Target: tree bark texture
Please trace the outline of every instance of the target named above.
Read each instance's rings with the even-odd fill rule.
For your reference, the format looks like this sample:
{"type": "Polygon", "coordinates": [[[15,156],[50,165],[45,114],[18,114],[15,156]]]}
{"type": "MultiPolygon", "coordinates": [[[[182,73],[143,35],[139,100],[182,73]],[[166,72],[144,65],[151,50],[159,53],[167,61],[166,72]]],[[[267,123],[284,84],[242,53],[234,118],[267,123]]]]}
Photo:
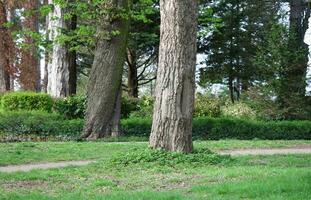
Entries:
{"type": "Polygon", "coordinates": [[[101,23],[99,24],[97,33],[98,39],[95,51],[94,61],[91,69],[87,94],[87,98],[86,121],[82,138],[93,139],[109,136],[117,131],[111,129],[112,124],[116,121],[116,112],[118,104],[117,104],[121,88],[123,65],[124,65],[128,32],[128,20],[117,15],[117,13],[112,11],[119,11],[122,9],[127,10],[129,5],[129,0],[109,0],[103,5],[103,9],[109,9],[111,12],[103,12],[105,16],[102,16],[101,23]],[[112,32],[118,31],[118,35],[111,35],[112,32]]]}
{"type": "Polygon", "coordinates": [[[161,31],[159,57],[159,64],[157,74],[157,79],[155,93],[156,98],[153,119],[152,129],[150,139],[150,146],[156,149],[161,148],[169,151],[186,152],[190,152],[193,150],[192,137],[192,120],[194,103],[196,52],[197,52],[196,43],[198,2],[191,0],[160,0],[161,24],[161,31]]]}
{"type": "Polygon", "coordinates": [[[282,73],[282,82],[280,94],[281,106],[289,112],[285,113],[286,118],[296,118],[294,113],[297,111],[289,109],[295,107],[299,109],[296,104],[303,106],[304,102],[303,102],[306,98],[306,78],[308,63],[309,50],[308,45],[304,43],[304,39],[306,31],[309,27],[308,22],[310,15],[311,10],[309,5],[303,0],[290,0],[290,31],[289,38],[288,49],[293,52],[288,58],[288,60],[285,64],[284,69],[282,73]]]}
{"type": "Polygon", "coordinates": [[[128,74],[128,85],[127,83],[128,89],[128,94],[129,96],[134,98],[138,98],[138,73],[137,68],[138,68],[137,64],[137,60],[136,57],[135,52],[131,51],[128,47],[127,50],[127,56],[128,74]]]}
{"type": "MultiPolygon", "coordinates": [[[[21,49],[21,62],[19,66],[20,73],[19,77],[19,81],[21,86],[24,90],[36,91],[40,91],[41,89],[40,67],[38,50],[34,40],[31,36],[27,35],[23,38],[25,43],[29,46],[25,49],[21,49]]],[[[37,32],[39,31],[38,22],[39,24],[38,17],[38,12],[32,12],[34,13],[26,17],[22,24],[24,30],[28,31],[37,32]]],[[[38,8],[39,0],[26,0],[22,2],[25,10],[30,11],[36,11],[38,8]]]]}
{"type": "Polygon", "coordinates": [[[49,37],[50,41],[53,41],[53,47],[51,51],[48,66],[48,78],[47,91],[51,96],[56,97],[64,97],[69,96],[69,66],[70,68],[69,59],[70,61],[69,51],[67,46],[56,41],[60,34],[60,30],[64,30],[68,29],[68,25],[65,21],[64,16],[66,11],[59,5],[54,3],[54,0],[49,0],[49,4],[54,4],[54,10],[49,15],[48,23],[49,22],[48,28],[49,32],[49,37]]]}
{"type": "Polygon", "coordinates": [[[10,90],[10,76],[9,72],[10,68],[10,45],[9,43],[10,39],[10,34],[8,30],[5,26],[5,23],[7,23],[7,11],[6,6],[4,1],[0,0],[0,92],[4,92],[10,90]]]}

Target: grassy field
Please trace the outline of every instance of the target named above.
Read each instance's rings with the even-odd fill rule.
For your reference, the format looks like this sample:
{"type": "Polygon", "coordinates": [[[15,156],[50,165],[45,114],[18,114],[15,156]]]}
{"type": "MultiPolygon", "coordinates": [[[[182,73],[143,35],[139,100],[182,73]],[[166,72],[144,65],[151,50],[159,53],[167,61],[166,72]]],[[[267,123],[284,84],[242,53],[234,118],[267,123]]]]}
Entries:
{"type": "MultiPolygon", "coordinates": [[[[222,161],[215,164],[203,163],[178,163],[174,165],[167,165],[160,162],[147,162],[131,163],[127,165],[120,165],[110,161],[119,158],[131,151],[144,151],[147,147],[147,143],[142,142],[120,143],[88,142],[48,142],[44,143],[0,143],[0,166],[38,162],[69,160],[84,160],[95,159],[95,163],[82,167],[67,167],[62,169],[34,170],[30,172],[0,173],[0,199],[43,199],[66,199],[70,200],[89,199],[151,199],[257,199],[291,199],[295,200],[306,199],[311,199],[311,155],[289,155],[255,156],[224,157],[222,161]]],[[[250,141],[225,140],[219,141],[195,142],[195,149],[203,149],[208,148],[214,151],[226,149],[290,147],[300,145],[311,145],[311,141],[264,141],[258,140],[250,141]]]]}

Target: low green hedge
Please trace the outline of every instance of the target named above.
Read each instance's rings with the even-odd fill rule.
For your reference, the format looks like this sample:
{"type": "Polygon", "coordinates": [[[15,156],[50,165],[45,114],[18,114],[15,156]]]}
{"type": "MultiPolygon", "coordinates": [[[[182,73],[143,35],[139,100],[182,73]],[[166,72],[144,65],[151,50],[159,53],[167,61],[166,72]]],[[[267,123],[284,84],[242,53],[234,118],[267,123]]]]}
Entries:
{"type": "Polygon", "coordinates": [[[40,140],[51,139],[62,140],[75,139],[79,137],[83,127],[83,120],[80,119],[70,120],[65,119],[62,115],[54,114],[50,114],[42,112],[36,111],[30,112],[8,112],[0,113],[0,141],[21,141],[29,139],[36,139],[40,140]]]}
{"type": "Polygon", "coordinates": [[[42,111],[51,112],[53,105],[53,98],[47,94],[42,93],[26,92],[14,92],[10,93],[7,93],[2,96],[1,101],[1,108],[4,110],[9,111],[13,111],[28,110],[26,111],[37,110],[42,111]]]}
{"type": "MultiPolygon", "coordinates": [[[[271,140],[282,139],[290,140],[305,139],[311,139],[311,121],[273,121],[269,122],[239,119],[219,118],[207,118],[195,118],[193,122],[193,139],[209,139],[213,140],[226,139],[243,139],[247,140],[252,139],[267,139],[271,140]]],[[[6,112],[4,113],[0,113],[0,140],[4,141],[13,140],[12,138],[36,137],[49,139],[50,138],[55,138],[59,140],[78,139],[83,129],[83,120],[79,119],[69,120],[58,114],[49,114],[41,112],[6,112]]],[[[122,125],[123,135],[128,136],[148,137],[150,133],[152,123],[151,119],[133,118],[121,120],[122,125]]]]}

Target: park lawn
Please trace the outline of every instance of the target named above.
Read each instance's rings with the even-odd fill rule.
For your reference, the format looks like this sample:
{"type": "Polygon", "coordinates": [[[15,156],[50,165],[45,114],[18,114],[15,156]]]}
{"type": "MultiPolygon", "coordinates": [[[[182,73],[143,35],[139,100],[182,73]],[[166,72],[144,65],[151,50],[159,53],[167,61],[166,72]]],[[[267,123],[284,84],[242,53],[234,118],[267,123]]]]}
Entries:
{"type": "MultiPolygon", "coordinates": [[[[250,156],[229,157],[227,161],[212,165],[203,163],[195,165],[191,164],[161,165],[157,163],[143,163],[124,165],[115,164],[109,161],[118,154],[126,153],[134,149],[144,149],[148,146],[146,142],[134,143],[74,142],[47,142],[45,143],[6,143],[0,144],[0,161],[1,165],[64,160],[79,160],[94,159],[98,161],[87,166],[79,167],[68,167],[60,169],[40,170],[34,170],[30,172],[0,173],[0,199],[43,199],[66,199],[70,200],[89,199],[175,199],[278,199],[311,199],[311,155],[306,154],[296,155],[250,156]]],[[[219,141],[194,142],[197,149],[208,147],[214,151],[222,149],[289,147],[299,145],[310,145],[311,141],[249,141],[225,140],[219,141]]]]}
{"type": "MultiPolygon", "coordinates": [[[[123,152],[128,152],[135,148],[146,148],[149,144],[146,142],[76,142],[73,141],[69,142],[29,142],[7,143],[0,143],[0,166],[16,164],[22,164],[36,162],[58,161],[75,160],[104,159],[123,152]]],[[[194,141],[195,148],[208,148],[213,151],[237,149],[254,148],[270,148],[291,147],[307,145],[311,146],[311,140],[221,140],[219,141],[194,141]]]]}

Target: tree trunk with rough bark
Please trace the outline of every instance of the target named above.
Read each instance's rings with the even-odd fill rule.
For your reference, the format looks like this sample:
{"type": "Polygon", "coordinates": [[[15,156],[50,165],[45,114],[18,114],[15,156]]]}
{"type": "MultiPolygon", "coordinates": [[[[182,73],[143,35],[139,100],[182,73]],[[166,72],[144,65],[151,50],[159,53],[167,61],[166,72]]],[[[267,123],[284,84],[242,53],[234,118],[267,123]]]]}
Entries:
{"type": "Polygon", "coordinates": [[[128,95],[131,97],[138,98],[138,75],[136,57],[135,52],[131,51],[128,47],[127,49],[127,56],[128,74],[128,85],[127,83],[128,89],[128,95]]]}
{"type": "Polygon", "coordinates": [[[68,26],[64,18],[65,12],[63,8],[59,5],[54,3],[54,0],[49,0],[49,4],[54,4],[54,10],[49,15],[48,23],[49,23],[48,27],[49,31],[49,38],[53,43],[53,47],[51,51],[48,66],[48,77],[47,92],[54,97],[64,97],[69,96],[69,51],[66,45],[60,44],[59,42],[55,41],[60,34],[59,29],[68,29],[68,26]]]}
{"type": "Polygon", "coordinates": [[[161,24],[161,32],[159,56],[159,63],[157,75],[157,80],[155,94],[156,98],[153,118],[153,122],[150,140],[150,146],[155,149],[161,148],[170,151],[184,152],[188,153],[193,151],[192,136],[192,120],[194,103],[196,52],[197,52],[196,43],[198,2],[191,0],[160,0],[161,24]]]}
{"type": "MultiPolygon", "coordinates": [[[[21,62],[19,66],[20,73],[19,77],[19,81],[21,86],[24,90],[36,91],[40,91],[41,89],[40,66],[38,50],[37,44],[36,46],[35,41],[30,35],[26,35],[24,39],[26,45],[30,46],[21,50],[21,62]]],[[[25,10],[31,12],[32,14],[26,17],[22,24],[24,30],[28,31],[37,32],[39,31],[39,19],[38,12],[34,12],[38,9],[39,1],[37,0],[24,0],[23,5],[25,10]]]]}
{"type": "Polygon", "coordinates": [[[89,79],[89,83],[87,93],[87,98],[86,121],[82,138],[93,139],[97,139],[103,137],[114,135],[116,134],[116,129],[112,130],[111,127],[113,123],[116,128],[115,122],[120,118],[116,113],[120,96],[122,78],[122,74],[124,62],[128,32],[128,20],[110,11],[115,11],[128,10],[129,4],[129,0],[108,0],[103,5],[103,9],[107,9],[111,12],[103,12],[104,14],[98,27],[97,33],[98,39],[95,51],[94,61],[92,67],[89,79]],[[110,33],[117,31],[120,34],[114,35],[110,33]],[[107,37],[107,31],[109,36],[107,37]]]}
{"type": "Polygon", "coordinates": [[[10,66],[10,60],[9,56],[10,48],[8,42],[10,41],[9,38],[9,34],[8,29],[3,25],[8,22],[7,21],[7,11],[5,3],[6,2],[0,1],[0,92],[10,91],[10,76],[9,72],[10,66]]]}
{"type": "Polygon", "coordinates": [[[306,82],[306,78],[308,63],[309,50],[308,45],[304,43],[304,39],[306,32],[309,27],[309,23],[308,21],[310,16],[311,10],[310,6],[303,0],[290,0],[289,4],[290,6],[290,15],[289,19],[290,23],[290,32],[289,36],[288,49],[293,53],[286,59],[288,59],[281,76],[280,100],[282,107],[286,110],[285,115],[286,118],[291,119],[300,118],[295,114],[299,113],[299,109],[303,108],[306,100],[306,88],[307,84],[306,82]]]}

